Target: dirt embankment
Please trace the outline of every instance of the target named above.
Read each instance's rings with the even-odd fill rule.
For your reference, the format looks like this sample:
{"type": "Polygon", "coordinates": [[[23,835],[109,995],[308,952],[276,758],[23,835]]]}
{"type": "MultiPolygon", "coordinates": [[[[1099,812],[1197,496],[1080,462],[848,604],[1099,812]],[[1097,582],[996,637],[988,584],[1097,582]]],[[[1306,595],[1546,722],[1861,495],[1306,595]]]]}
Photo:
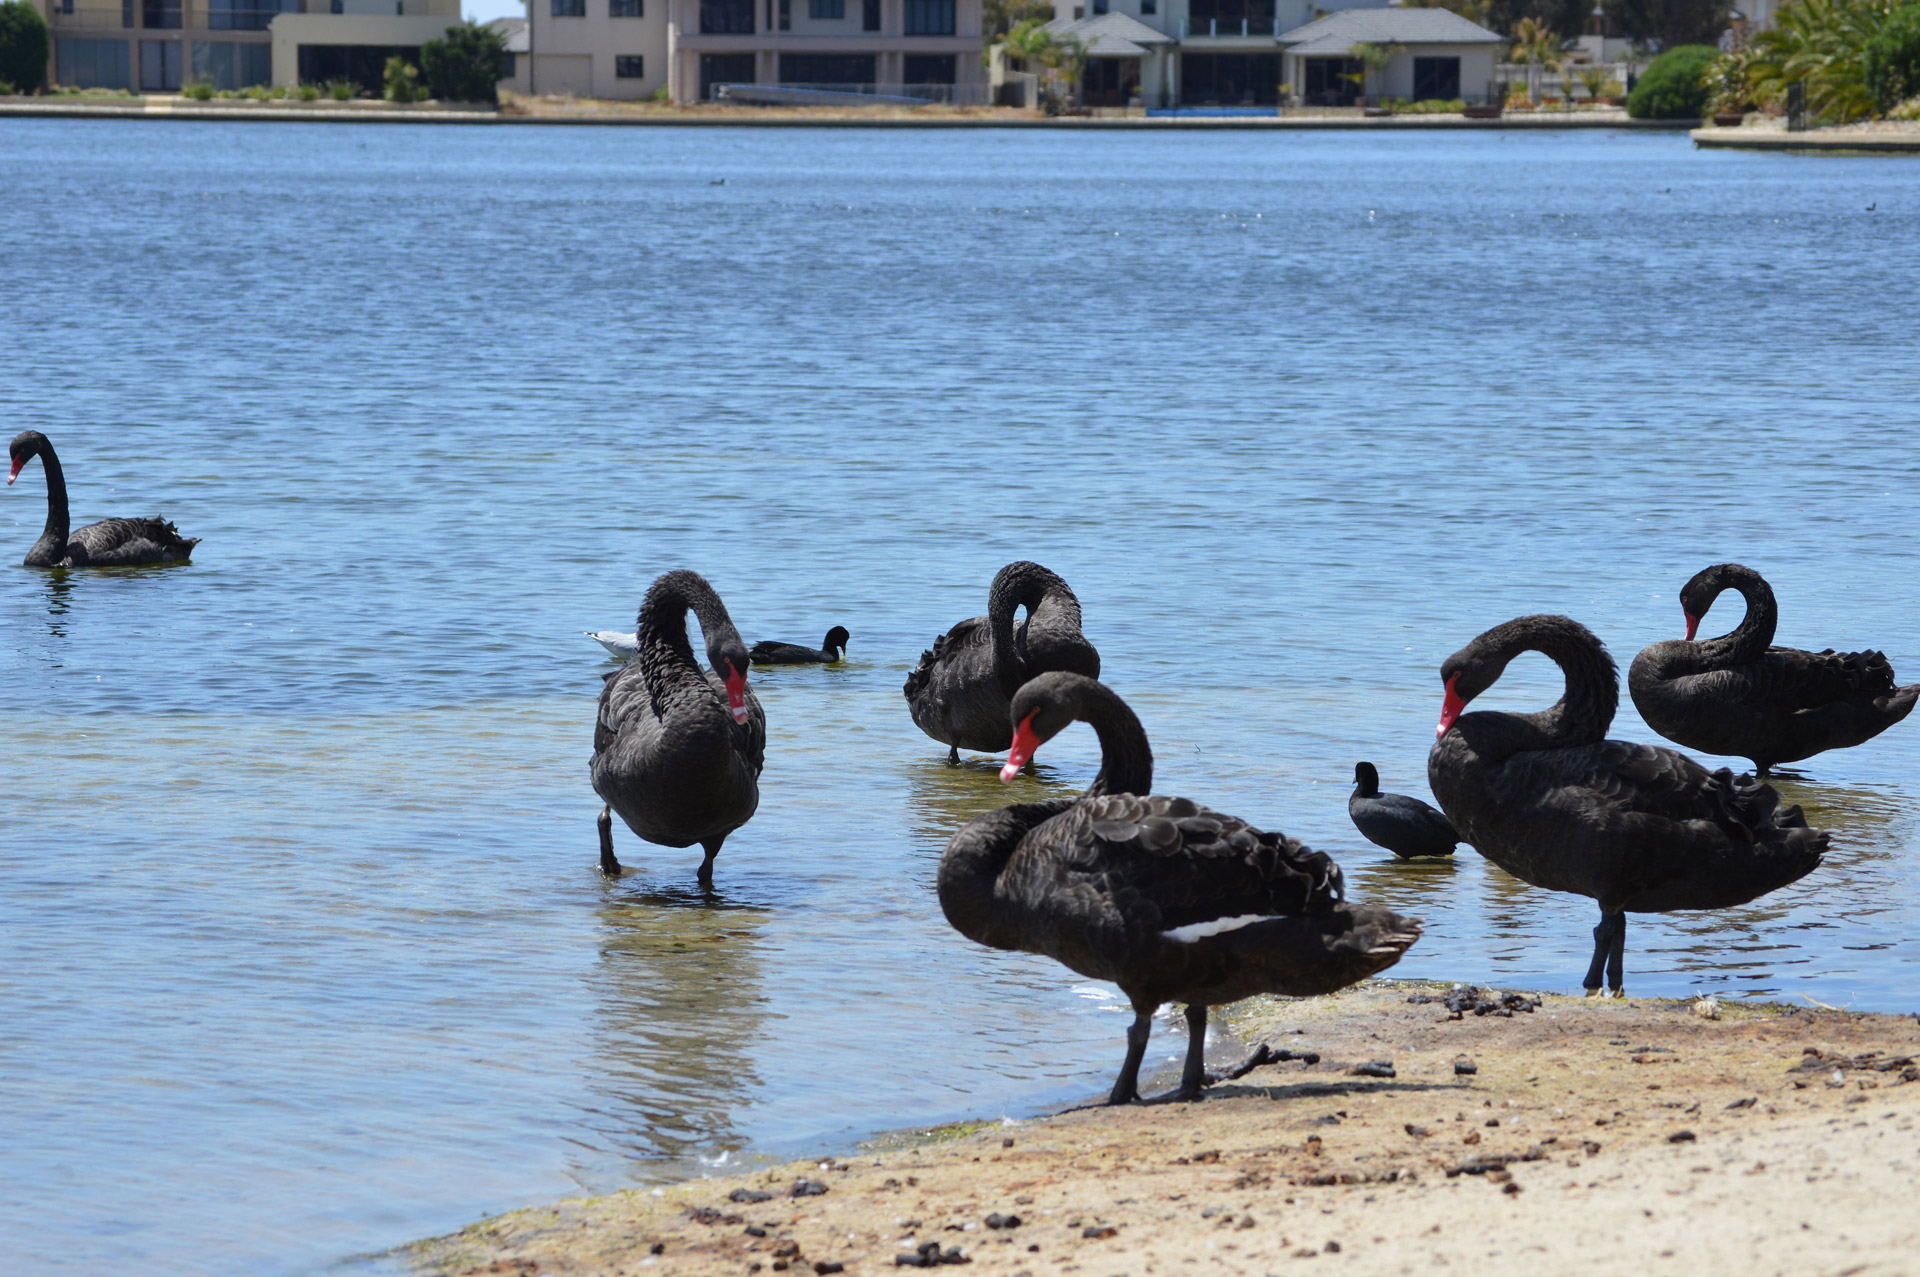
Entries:
{"type": "Polygon", "coordinates": [[[411,1259],[429,1273],[654,1274],[874,1273],[929,1263],[1015,1277],[1205,1272],[1504,1273],[1920,1274],[1920,1024],[1915,1017],[1727,1006],[1718,1020],[1694,1015],[1686,1003],[1545,998],[1535,1009],[1488,1014],[1409,998],[1442,996],[1440,987],[1383,984],[1316,1001],[1258,1001],[1238,1020],[1239,1035],[1293,1055],[1215,1088],[1205,1102],[1076,1111],[942,1142],[514,1212],[414,1248],[411,1259]]]}

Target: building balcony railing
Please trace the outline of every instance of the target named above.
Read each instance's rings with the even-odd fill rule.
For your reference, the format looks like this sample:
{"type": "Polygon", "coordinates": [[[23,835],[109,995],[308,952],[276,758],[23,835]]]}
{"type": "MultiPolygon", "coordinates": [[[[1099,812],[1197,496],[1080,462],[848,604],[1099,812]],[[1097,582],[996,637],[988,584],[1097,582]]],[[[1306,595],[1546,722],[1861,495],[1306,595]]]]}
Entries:
{"type": "Polygon", "coordinates": [[[1276,39],[1283,32],[1279,18],[1190,18],[1182,19],[1179,39],[1204,38],[1247,38],[1276,39]]]}
{"type": "Polygon", "coordinates": [[[137,26],[135,6],[116,3],[109,5],[75,6],[70,9],[55,7],[51,16],[52,33],[57,37],[60,33],[81,30],[95,32],[107,29],[126,30],[137,26]]]}

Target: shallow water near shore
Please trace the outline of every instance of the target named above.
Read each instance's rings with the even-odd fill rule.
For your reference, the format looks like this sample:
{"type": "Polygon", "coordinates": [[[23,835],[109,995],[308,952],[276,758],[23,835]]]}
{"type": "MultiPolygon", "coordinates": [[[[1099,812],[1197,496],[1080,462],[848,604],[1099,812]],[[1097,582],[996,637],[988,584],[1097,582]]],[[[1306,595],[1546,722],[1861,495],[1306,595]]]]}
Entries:
{"type": "MultiPolygon", "coordinates": [[[[1494,622],[1554,610],[1591,624],[1620,660],[1680,631],[1677,589],[1701,565],[1737,558],[1770,576],[1788,645],[1882,648],[1907,679],[1920,678],[1910,302],[1920,284],[1920,169],[1898,160],[1701,153],[1665,134],[1265,136],[463,129],[1,121],[7,422],[55,439],[78,521],[159,511],[204,542],[190,567],[83,574],[0,568],[6,836],[0,842],[0,1106],[8,1113],[0,1233],[21,1270],[301,1272],[542,1198],[660,1180],[915,1123],[1028,1111],[1102,1094],[1123,1050],[1114,995],[1040,959],[978,950],[946,929],[931,887],[946,836],[981,809],[1085,784],[1098,752],[1084,729],[1049,744],[1037,776],[1003,789],[985,757],[954,770],[908,720],[898,685],[932,635],[980,610],[994,569],[1030,556],[1073,582],[1110,683],[1137,708],[1155,744],[1157,783],[1333,852],[1354,895],[1423,916],[1427,934],[1394,974],[1571,991],[1585,969],[1593,906],[1518,884],[1465,850],[1454,864],[1403,866],[1358,839],[1343,808],[1355,759],[1374,760],[1388,789],[1422,794],[1442,658],[1494,622]],[[598,878],[587,760],[603,654],[580,630],[629,626],[647,581],[683,564],[710,577],[748,640],[853,631],[846,665],[755,672],[771,735],[759,815],[727,842],[710,896],[693,881],[698,856],[615,835],[632,877],[598,878]]],[[[1627,988],[1910,1010],[1920,958],[1915,781],[1920,725],[1780,778],[1835,846],[1814,876],[1740,910],[1630,920],[1627,988]]],[[[16,563],[45,517],[39,465],[0,495],[0,548],[16,563]]],[[[1523,657],[1486,703],[1532,709],[1558,695],[1552,667],[1523,657]]],[[[1626,703],[1613,734],[1652,737],[1626,703]]]]}

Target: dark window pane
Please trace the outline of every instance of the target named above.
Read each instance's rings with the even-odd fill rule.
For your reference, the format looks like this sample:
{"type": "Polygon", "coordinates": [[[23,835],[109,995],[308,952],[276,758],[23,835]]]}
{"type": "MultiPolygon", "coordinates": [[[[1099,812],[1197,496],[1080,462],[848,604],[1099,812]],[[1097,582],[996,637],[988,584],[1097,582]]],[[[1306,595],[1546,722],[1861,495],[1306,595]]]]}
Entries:
{"type": "Polygon", "coordinates": [[[952,85],[956,83],[956,55],[929,55],[907,54],[903,58],[903,83],[907,85],[952,85]]]}
{"type": "Polygon", "coordinates": [[[700,0],[700,29],[702,34],[754,34],[754,17],[752,0],[700,0]]]}
{"type": "Polygon", "coordinates": [[[551,0],[551,17],[585,17],[585,0],[551,0]]]}
{"type": "Polygon", "coordinates": [[[701,55],[700,67],[701,81],[700,100],[712,100],[715,85],[740,83],[749,84],[756,82],[755,55],[751,53],[733,54],[706,53],[701,55]]]}
{"type": "Polygon", "coordinates": [[[1413,97],[1415,101],[1434,99],[1452,100],[1460,97],[1460,60],[1456,57],[1415,57],[1414,62],[1414,82],[1413,97]]]}
{"type": "MultiPolygon", "coordinates": [[[[1280,56],[1275,54],[1207,53],[1182,53],[1181,58],[1181,95],[1183,104],[1199,106],[1277,106],[1280,78],[1280,56]]],[[[1308,59],[1309,77],[1311,81],[1314,63],[1321,59],[1308,59]]]]}
{"type": "Polygon", "coordinates": [[[955,0],[904,0],[904,32],[908,35],[952,35],[955,31],[955,0]]]}
{"type": "Polygon", "coordinates": [[[609,0],[609,16],[615,18],[644,18],[644,7],[643,0],[609,0]]]}
{"type": "Polygon", "coordinates": [[[880,0],[863,0],[863,31],[870,32],[879,32],[882,28],[882,17],[880,0]]]}
{"type": "Polygon", "coordinates": [[[644,57],[639,55],[624,55],[614,57],[616,78],[644,78],[644,57]]]}
{"type": "Polygon", "coordinates": [[[845,0],[809,0],[809,17],[813,19],[843,19],[845,15],[845,0]]]}
{"type": "Polygon", "coordinates": [[[1271,28],[1275,15],[1275,0],[1190,0],[1189,18],[1195,25],[1213,20],[1216,24],[1231,23],[1236,34],[1244,21],[1251,27],[1271,28]]]}
{"type": "Polygon", "coordinates": [[[123,40],[67,39],[63,37],[55,41],[56,76],[60,85],[68,87],[122,89],[131,88],[130,71],[130,41],[123,40]]]}
{"type": "Polygon", "coordinates": [[[779,60],[779,77],[782,84],[807,85],[870,85],[876,82],[876,59],[874,55],[815,54],[781,54],[779,60]]]}
{"type": "Polygon", "coordinates": [[[182,25],[182,15],[181,0],[143,0],[142,26],[147,29],[180,29],[182,25]]]}

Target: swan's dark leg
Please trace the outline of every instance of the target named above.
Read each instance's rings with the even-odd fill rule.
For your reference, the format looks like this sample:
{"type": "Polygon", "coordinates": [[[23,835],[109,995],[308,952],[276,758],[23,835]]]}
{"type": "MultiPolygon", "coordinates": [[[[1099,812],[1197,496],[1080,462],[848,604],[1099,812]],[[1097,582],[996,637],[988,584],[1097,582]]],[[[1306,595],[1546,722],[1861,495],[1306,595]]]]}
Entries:
{"type": "Polygon", "coordinates": [[[1590,966],[1583,983],[1586,996],[1600,996],[1605,963],[1610,949],[1611,931],[1608,914],[1603,911],[1601,919],[1593,930],[1594,949],[1590,966]]]}
{"type": "Polygon", "coordinates": [[[1138,1073],[1150,1035],[1152,1018],[1151,1011],[1136,1011],[1135,1018],[1127,1033],[1128,1048],[1125,1060],[1109,1097],[1108,1105],[1121,1105],[1131,1103],[1138,1095],[1138,1073]]]}
{"type": "Polygon", "coordinates": [[[1626,926],[1624,912],[1617,912],[1609,916],[1612,931],[1607,968],[1608,983],[1613,997],[1624,997],[1624,979],[1623,975],[1626,926]]]}
{"type": "Polygon", "coordinates": [[[724,842],[725,834],[702,844],[705,855],[698,872],[698,879],[703,886],[710,887],[712,883],[714,862],[724,842]]]}
{"type": "Polygon", "coordinates": [[[959,767],[961,759],[958,753],[957,746],[950,744],[950,752],[947,760],[947,765],[951,767],[959,767]]]}
{"type": "Polygon", "coordinates": [[[1189,1101],[1203,1098],[1207,1081],[1204,1068],[1205,1038],[1208,1009],[1205,1005],[1190,1004],[1186,1011],[1189,1039],[1188,1049],[1181,1084],[1175,1098],[1189,1101]]]}
{"type": "Polygon", "coordinates": [[[608,877],[619,877],[623,870],[613,851],[612,828],[610,805],[603,805],[603,810],[597,820],[600,848],[600,871],[608,877]]]}

